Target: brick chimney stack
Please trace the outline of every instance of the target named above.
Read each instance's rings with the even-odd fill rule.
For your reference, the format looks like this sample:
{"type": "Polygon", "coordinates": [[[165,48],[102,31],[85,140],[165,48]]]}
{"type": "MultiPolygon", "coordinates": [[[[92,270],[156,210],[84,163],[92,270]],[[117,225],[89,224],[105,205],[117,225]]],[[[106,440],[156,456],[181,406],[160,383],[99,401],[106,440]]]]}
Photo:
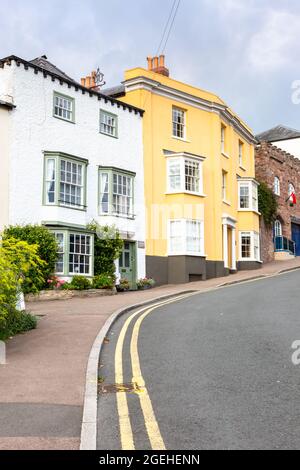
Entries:
{"type": "Polygon", "coordinates": [[[91,75],[81,79],[81,85],[86,88],[91,89],[97,89],[96,78],[97,73],[98,72],[94,71],[90,73],[92,74],[91,75]]]}
{"type": "Polygon", "coordinates": [[[147,58],[148,64],[148,70],[165,76],[169,77],[169,71],[165,66],[165,56],[163,55],[158,56],[160,57],[155,56],[154,58],[150,57],[147,58]]]}

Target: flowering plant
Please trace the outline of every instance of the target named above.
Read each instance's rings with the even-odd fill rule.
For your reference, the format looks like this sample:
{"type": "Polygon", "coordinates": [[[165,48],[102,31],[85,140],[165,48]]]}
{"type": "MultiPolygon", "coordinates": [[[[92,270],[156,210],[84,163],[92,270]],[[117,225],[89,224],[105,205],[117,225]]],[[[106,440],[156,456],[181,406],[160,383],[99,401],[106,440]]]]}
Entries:
{"type": "Polygon", "coordinates": [[[49,279],[48,279],[47,283],[50,290],[58,290],[62,288],[66,282],[67,281],[65,281],[61,279],[56,276],[53,276],[49,279]]]}
{"type": "Polygon", "coordinates": [[[141,289],[150,288],[154,287],[156,283],[154,279],[145,277],[147,278],[138,279],[137,285],[138,289],[141,289]]]}

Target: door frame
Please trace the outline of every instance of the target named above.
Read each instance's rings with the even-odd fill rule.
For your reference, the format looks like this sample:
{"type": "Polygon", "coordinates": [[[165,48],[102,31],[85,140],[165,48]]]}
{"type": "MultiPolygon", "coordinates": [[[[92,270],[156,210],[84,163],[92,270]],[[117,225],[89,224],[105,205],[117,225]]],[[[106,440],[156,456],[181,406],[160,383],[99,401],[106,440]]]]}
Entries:
{"type": "MultiPolygon", "coordinates": [[[[124,244],[129,242],[130,246],[130,257],[133,258],[129,261],[132,263],[132,281],[131,290],[136,290],[137,288],[137,243],[136,241],[128,240],[123,240],[124,244]]],[[[122,276],[120,264],[118,261],[118,266],[119,276],[121,280],[122,276]]],[[[122,251],[123,253],[124,248],[123,246],[122,251]]]]}
{"type": "Polygon", "coordinates": [[[236,271],[237,269],[236,243],[236,225],[237,221],[231,217],[227,215],[223,215],[222,226],[223,224],[223,252],[224,268],[232,271],[236,271]],[[232,243],[231,254],[231,260],[229,260],[228,239],[228,230],[231,230],[232,243]]]}

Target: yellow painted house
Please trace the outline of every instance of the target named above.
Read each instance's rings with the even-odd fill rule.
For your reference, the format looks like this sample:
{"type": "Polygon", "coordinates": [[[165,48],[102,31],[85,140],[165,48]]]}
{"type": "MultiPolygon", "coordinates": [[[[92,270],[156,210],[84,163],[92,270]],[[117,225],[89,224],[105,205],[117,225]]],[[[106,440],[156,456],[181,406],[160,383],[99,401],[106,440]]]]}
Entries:
{"type": "Polygon", "coordinates": [[[148,59],[148,69],[136,68],[125,72],[124,86],[105,91],[128,103],[144,110],[144,152],[147,223],[146,249],[147,257],[147,275],[153,277],[160,283],[179,283],[222,276],[243,269],[253,269],[261,266],[260,249],[258,201],[258,184],[255,180],[254,148],[255,140],[251,129],[216,95],[170,78],[162,56],[148,59]]]}

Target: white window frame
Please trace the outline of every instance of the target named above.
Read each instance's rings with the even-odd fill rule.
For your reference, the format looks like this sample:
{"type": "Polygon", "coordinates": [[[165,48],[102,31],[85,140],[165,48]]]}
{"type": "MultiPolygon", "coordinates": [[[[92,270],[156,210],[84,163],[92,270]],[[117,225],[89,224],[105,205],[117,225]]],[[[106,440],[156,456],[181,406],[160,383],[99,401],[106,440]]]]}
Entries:
{"type": "Polygon", "coordinates": [[[226,153],[226,133],[227,127],[223,124],[221,124],[221,153],[225,155],[226,153]]]}
{"type": "Polygon", "coordinates": [[[59,261],[57,260],[55,267],[55,274],[61,276],[65,274],[65,259],[66,247],[65,232],[58,231],[54,231],[56,232],[53,232],[56,240],[58,243],[58,236],[61,236],[62,234],[62,251],[58,250],[57,254],[63,256],[63,262],[62,260],[63,267],[62,271],[58,271],[56,268],[59,261]]]}
{"type": "Polygon", "coordinates": [[[228,176],[228,172],[224,170],[222,170],[222,198],[223,202],[227,202],[227,194],[228,176]]]}
{"type": "Polygon", "coordinates": [[[240,139],[239,141],[239,165],[242,169],[243,168],[244,160],[244,155],[245,145],[240,139]]]}
{"type": "Polygon", "coordinates": [[[105,110],[101,109],[100,112],[100,133],[106,135],[110,137],[118,138],[118,115],[116,115],[105,110]],[[113,120],[113,123],[109,123],[108,120],[113,120]],[[111,128],[112,132],[109,132],[111,128]]]}
{"type": "Polygon", "coordinates": [[[281,220],[276,219],[274,223],[274,236],[277,237],[281,237],[283,235],[283,231],[282,224],[280,221],[281,220]]]}
{"type": "Polygon", "coordinates": [[[274,182],[273,186],[274,194],[278,196],[280,196],[281,192],[280,181],[279,177],[275,176],[274,178],[274,182]]]}
{"type": "Polygon", "coordinates": [[[186,219],[173,219],[168,221],[168,256],[190,256],[205,257],[204,248],[204,220],[186,219]],[[188,247],[188,227],[189,223],[198,224],[199,226],[199,251],[190,251],[188,247]],[[179,235],[181,238],[181,246],[179,250],[173,250],[172,247],[171,237],[172,229],[172,224],[178,224],[179,230],[179,235]]]}
{"type": "Polygon", "coordinates": [[[68,268],[69,276],[74,276],[78,275],[82,276],[91,277],[92,275],[93,250],[93,239],[92,235],[84,233],[70,231],[68,234],[68,268]],[[89,272],[87,273],[74,272],[70,270],[70,257],[71,255],[89,257],[89,272]],[[80,253],[71,252],[70,248],[71,242],[71,236],[75,237],[74,247],[76,244],[76,236],[83,237],[85,237],[85,239],[90,238],[90,252],[89,254],[81,252],[81,238],[80,241],[80,253]]]}
{"type": "Polygon", "coordinates": [[[258,213],[258,184],[256,181],[250,180],[240,180],[238,183],[238,210],[242,212],[242,211],[247,212],[254,212],[258,213]],[[247,188],[248,186],[249,198],[249,207],[245,208],[241,207],[241,188],[246,186],[247,188]]]}
{"type": "Polygon", "coordinates": [[[178,139],[182,140],[186,140],[186,114],[187,114],[186,110],[176,106],[173,106],[172,109],[172,137],[178,139]],[[178,133],[174,132],[174,125],[178,126],[176,125],[180,124],[174,119],[174,113],[177,112],[182,113],[183,116],[182,131],[183,129],[182,136],[176,134],[178,133]]]}
{"type": "Polygon", "coordinates": [[[182,156],[178,156],[174,157],[169,157],[167,160],[167,194],[177,194],[184,193],[203,196],[203,161],[199,159],[182,156]],[[186,189],[186,163],[190,163],[189,162],[193,164],[196,163],[199,165],[199,191],[190,191],[186,189]],[[170,181],[172,176],[170,172],[171,166],[175,163],[180,165],[180,175],[176,175],[180,177],[180,185],[175,189],[171,187],[170,181]]]}
{"type": "Polygon", "coordinates": [[[296,192],[295,189],[295,188],[294,184],[290,182],[289,184],[288,191],[288,197],[290,198],[292,195],[293,194],[296,192]]]}
{"type": "Polygon", "coordinates": [[[58,92],[54,91],[53,106],[53,116],[56,118],[69,122],[74,123],[75,121],[75,99],[72,97],[65,95],[62,94],[58,92]],[[64,106],[65,103],[69,103],[69,106],[64,106]],[[57,103],[57,99],[61,101],[61,103],[57,103]],[[67,117],[68,112],[70,115],[70,117],[67,117]]]}
{"type": "Polygon", "coordinates": [[[239,261],[243,262],[244,261],[248,261],[261,262],[260,255],[260,235],[258,232],[254,231],[240,231],[239,234],[239,261]],[[250,237],[250,249],[251,253],[250,257],[246,258],[242,257],[242,238],[245,236],[250,237]],[[257,256],[254,255],[257,250],[257,256]]]}

